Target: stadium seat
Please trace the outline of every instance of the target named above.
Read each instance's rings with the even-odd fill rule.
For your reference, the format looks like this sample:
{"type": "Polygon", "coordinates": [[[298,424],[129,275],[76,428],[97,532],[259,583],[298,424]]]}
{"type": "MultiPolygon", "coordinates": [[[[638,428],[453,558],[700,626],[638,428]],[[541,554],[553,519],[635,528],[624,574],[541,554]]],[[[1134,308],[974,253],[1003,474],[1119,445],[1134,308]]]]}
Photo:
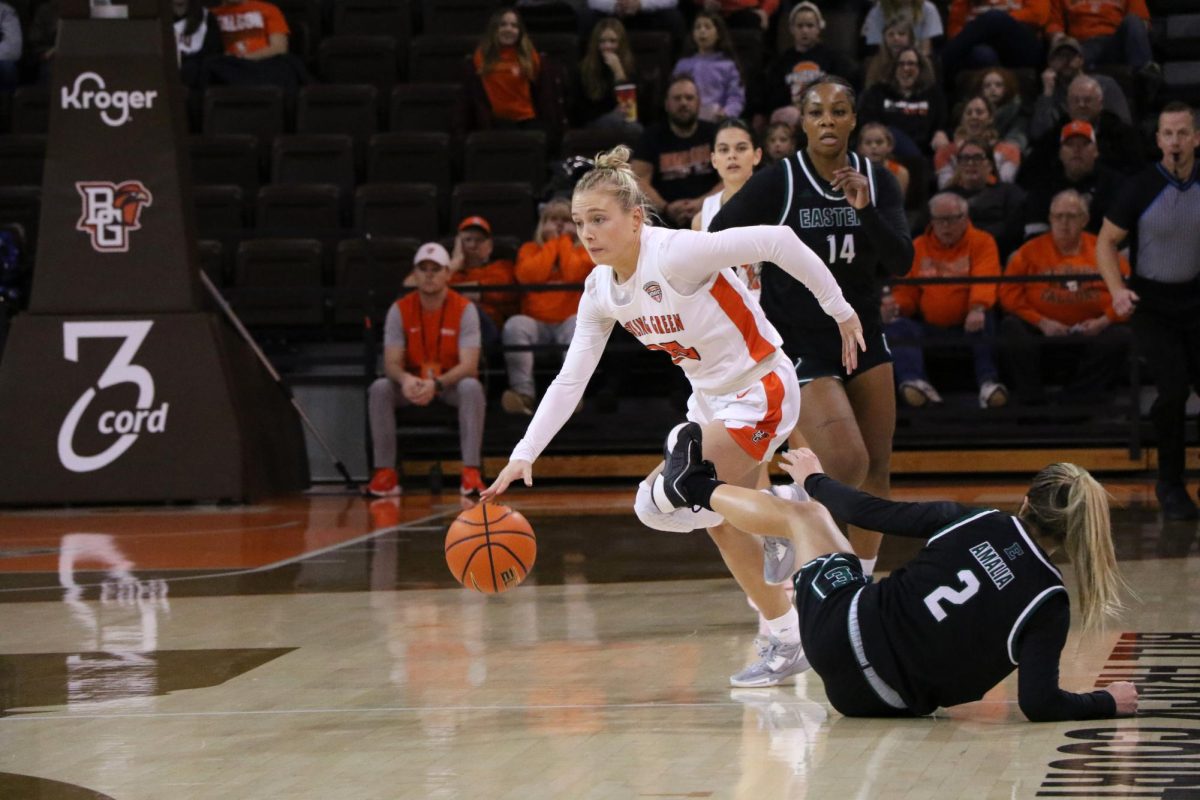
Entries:
{"type": "Polygon", "coordinates": [[[629,41],[637,66],[638,82],[642,89],[638,95],[656,100],[644,108],[639,106],[639,120],[644,125],[656,122],[661,112],[661,101],[665,94],[668,82],[674,62],[674,49],[670,34],[665,31],[629,31],[629,41]]]}
{"type": "Polygon", "coordinates": [[[246,223],[244,195],[241,187],[233,185],[210,185],[194,187],[193,193],[195,212],[196,230],[201,237],[214,238],[229,236],[244,227],[246,223]]]}
{"type": "Polygon", "coordinates": [[[368,183],[394,183],[425,182],[435,184],[439,192],[448,199],[452,181],[451,138],[447,133],[420,131],[405,131],[379,134],[372,137],[368,146],[366,177],[368,183]]]}
{"type": "Polygon", "coordinates": [[[466,139],[464,153],[464,179],[468,181],[513,181],[526,182],[539,188],[546,182],[546,135],[540,131],[521,131],[487,130],[470,133],[466,139]]]}
{"type": "Polygon", "coordinates": [[[345,197],[350,195],[356,182],[353,142],[349,136],[342,134],[297,134],[277,136],[272,145],[272,182],[278,184],[306,184],[323,183],[336,185],[345,197]]]}
{"type": "Polygon", "coordinates": [[[459,85],[428,83],[409,83],[395,86],[391,98],[389,128],[393,131],[433,131],[454,134],[462,129],[461,114],[462,89],[459,85]]]}
{"type": "Polygon", "coordinates": [[[265,153],[274,137],[284,132],[285,125],[283,91],[277,86],[224,86],[207,88],[204,96],[203,133],[207,135],[230,134],[247,134],[255,136],[261,153],[265,153]]]}
{"type": "Polygon", "coordinates": [[[1155,27],[1158,41],[1162,52],[1167,58],[1174,59],[1194,58],[1200,51],[1200,13],[1177,13],[1164,17],[1155,27]]]}
{"type": "Polygon", "coordinates": [[[551,58],[556,61],[566,74],[572,75],[577,72],[581,55],[581,44],[576,33],[546,32],[533,37],[533,43],[540,53],[551,58]]]}
{"type": "Polygon", "coordinates": [[[376,88],[380,97],[388,97],[397,80],[397,40],[390,36],[340,35],[324,38],[318,46],[318,70],[322,79],[328,83],[371,84],[376,88]]]}
{"type": "Polygon", "coordinates": [[[43,178],[43,170],[46,151],[46,136],[38,134],[12,134],[0,136],[0,185],[41,185],[43,178]]]}
{"type": "Polygon", "coordinates": [[[379,236],[405,236],[427,241],[436,239],[440,231],[437,188],[431,183],[379,183],[360,186],[355,190],[354,205],[354,229],[361,233],[379,236]]]}
{"type": "Polygon", "coordinates": [[[463,78],[465,66],[464,62],[474,51],[479,39],[478,34],[458,35],[424,35],[413,40],[410,48],[408,79],[413,82],[436,83],[460,83],[463,78]]]}
{"type": "Polygon", "coordinates": [[[595,157],[597,153],[609,150],[617,145],[624,143],[631,147],[637,142],[625,132],[617,129],[594,128],[571,129],[565,133],[562,145],[562,157],[567,158],[574,156],[582,156],[590,159],[595,157]]]}
{"type": "Polygon", "coordinates": [[[422,15],[425,34],[458,34],[464,32],[475,32],[476,37],[483,32],[492,13],[504,4],[499,0],[423,0],[422,15]]]}
{"type": "MultiPolygon", "coordinates": [[[[310,40],[315,40],[320,38],[323,29],[322,18],[322,0],[273,0],[273,2],[285,16],[289,26],[293,31],[293,37],[298,26],[304,26],[306,34],[310,40]]],[[[292,53],[301,54],[296,46],[292,46],[288,48],[292,53]]],[[[296,44],[293,39],[290,45],[296,44]]]]}
{"type": "Polygon", "coordinates": [[[224,263],[224,249],[221,241],[201,239],[197,241],[197,253],[199,266],[217,288],[225,288],[229,282],[224,263]]]}
{"type": "Polygon", "coordinates": [[[254,197],[260,182],[258,143],[254,136],[247,134],[227,134],[223,135],[196,135],[189,138],[188,146],[191,162],[193,183],[198,186],[205,185],[236,185],[242,188],[245,197],[254,197]]]}
{"type": "Polygon", "coordinates": [[[288,236],[308,235],[315,236],[333,236],[341,232],[341,201],[338,187],[331,184],[295,184],[291,185],[271,185],[260,188],[257,196],[255,220],[256,229],[273,235],[288,236]]]}
{"type": "Polygon", "coordinates": [[[336,35],[384,35],[394,37],[399,44],[412,39],[412,0],[339,0],[334,3],[333,26],[332,32],[336,35]]]}
{"type": "Polygon", "coordinates": [[[394,237],[373,237],[343,240],[337,246],[335,265],[334,325],[362,325],[364,317],[369,317],[377,329],[381,326],[390,306],[400,296],[404,277],[412,270],[412,261],[422,239],[394,237]]]}
{"type": "Polygon", "coordinates": [[[302,88],[299,94],[297,110],[296,131],[301,134],[344,134],[352,136],[360,146],[364,146],[369,137],[379,130],[379,109],[378,92],[375,86],[368,84],[314,84],[302,88]]]}
{"type": "Polygon", "coordinates": [[[567,0],[559,0],[555,2],[543,2],[522,6],[520,12],[524,25],[540,47],[543,35],[547,33],[579,33],[579,18],[576,11],[567,0]]]}
{"type": "Polygon", "coordinates": [[[240,242],[237,249],[233,286],[237,291],[231,294],[231,304],[246,325],[296,326],[320,326],[324,321],[322,289],[322,244],[314,239],[258,239],[240,242]]]}
{"type": "Polygon", "coordinates": [[[507,235],[521,237],[524,242],[533,235],[536,219],[533,190],[528,183],[488,183],[462,182],[454,188],[451,201],[451,222],[456,223],[467,216],[481,215],[490,222],[495,236],[507,235]]]}
{"type": "Polygon", "coordinates": [[[48,130],[49,96],[48,88],[41,86],[20,86],[12,93],[10,115],[10,129],[13,134],[46,134],[48,130]]]}

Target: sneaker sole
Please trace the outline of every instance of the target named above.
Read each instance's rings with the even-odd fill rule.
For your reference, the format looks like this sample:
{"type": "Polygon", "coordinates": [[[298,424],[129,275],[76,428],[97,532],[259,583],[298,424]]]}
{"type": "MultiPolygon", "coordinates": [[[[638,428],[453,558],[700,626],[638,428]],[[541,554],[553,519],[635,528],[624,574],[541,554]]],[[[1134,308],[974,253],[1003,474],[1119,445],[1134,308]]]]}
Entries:
{"type": "Polygon", "coordinates": [[[505,412],[510,414],[532,416],[533,412],[531,408],[519,394],[507,390],[502,396],[501,401],[502,408],[505,412]]]}
{"type": "Polygon", "coordinates": [[[762,680],[752,681],[738,681],[735,676],[730,676],[730,685],[735,688],[771,688],[795,683],[796,676],[801,673],[807,671],[811,668],[807,657],[802,657],[801,662],[802,666],[776,679],[767,678],[762,680]]]}
{"type": "Polygon", "coordinates": [[[402,492],[401,487],[397,487],[383,492],[367,488],[367,494],[372,497],[381,498],[401,496],[402,492]]]}

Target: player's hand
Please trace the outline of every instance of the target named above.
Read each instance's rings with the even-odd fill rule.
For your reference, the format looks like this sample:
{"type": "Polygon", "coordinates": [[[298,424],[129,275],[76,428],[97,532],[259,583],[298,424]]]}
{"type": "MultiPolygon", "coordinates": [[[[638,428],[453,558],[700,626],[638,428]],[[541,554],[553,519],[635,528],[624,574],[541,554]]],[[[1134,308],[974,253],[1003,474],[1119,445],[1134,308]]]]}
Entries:
{"type": "Polygon", "coordinates": [[[496,478],[491,486],[481,492],[481,499],[485,501],[491,501],[504,492],[514,480],[520,478],[527,487],[532,485],[532,464],[528,461],[515,459],[508,462],[508,463],[496,478]]]}
{"type": "Polygon", "coordinates": [[[1118,715],[1133,715],[1137,712],[1138,702],[1138,692],[1136,687],[1133,683],[1126,681],[1118,681],[1109,684],[1104,690],[1113,696],[1116,704],[1116,711],[1118,715]]]}
{"type": "Polygon", "coordinates": [[[781,462],[779,466],[792,478],[794,482],[802,487],[809,476],[825,472],[816,454],[810,448],[798,448],[789,450],[781,454],[781,462]]]}
{"type": "Polygon", "coordinates": [[[857,367],[859,350],[865,352],[867,348],[864,339],[862,325],[856,313],[845,321],[837,323],[842,341],[842,362],[848,374],[853,372],[857,367]]]}
{"type": "Polygon", "coordinates": [[[1119,316],[1127,316],[1133,312],[1136,304],[1140,299],[1136,293],[1129,289],[1125,288],[1121,288],[1114,292],[1112,296],[1113,307],[1119,316]]]}
{"type": "Polygon", "coordinates": [[[867,177],[854,168],[847,166],[834,170],[834,178],[831,184],[832,189],[843,191],[848,203],[858,211],[864,208],[870,203],[870,195],[867,177]]]}

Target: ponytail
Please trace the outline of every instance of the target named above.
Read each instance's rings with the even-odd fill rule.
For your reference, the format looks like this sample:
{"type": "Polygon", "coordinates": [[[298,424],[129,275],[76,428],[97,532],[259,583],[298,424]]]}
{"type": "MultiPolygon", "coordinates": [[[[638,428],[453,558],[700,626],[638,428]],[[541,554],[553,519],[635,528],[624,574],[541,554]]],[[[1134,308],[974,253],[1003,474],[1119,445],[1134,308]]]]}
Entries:
{"type": "Polygon", "coordinates": [[[1117,566],[1112,540],[1108,494],[1088,471],[1072,463],[1056,463],[1045,468],[1035,476],[1028,493],[1028,506],[1024,516],[1038,528],[1041,533],[1062,544],[1075,569],[1080,598],[1083,629],[1088,630],[1098,627],[1106,617],[1116,617],[1125,608],[1119,595],[1130,590],[1117,566]]]}

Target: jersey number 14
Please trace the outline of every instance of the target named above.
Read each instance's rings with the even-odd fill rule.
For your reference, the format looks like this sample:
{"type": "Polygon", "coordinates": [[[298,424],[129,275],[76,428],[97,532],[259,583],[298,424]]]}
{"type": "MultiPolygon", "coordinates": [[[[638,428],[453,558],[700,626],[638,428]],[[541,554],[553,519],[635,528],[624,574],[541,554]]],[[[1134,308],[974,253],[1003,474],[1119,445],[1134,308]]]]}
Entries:
{"type": "Polygon", "coordinates": [[[846,263],[851,263],[854,259],[856,254],[855,249],[854,236],[852,233],[843,235],[840,250],[837,245],[837,235],[833,234],[826,235],[826,239],[829,246],[829,252],[828,263],[831,265],[839,259],[846,263]]]}

